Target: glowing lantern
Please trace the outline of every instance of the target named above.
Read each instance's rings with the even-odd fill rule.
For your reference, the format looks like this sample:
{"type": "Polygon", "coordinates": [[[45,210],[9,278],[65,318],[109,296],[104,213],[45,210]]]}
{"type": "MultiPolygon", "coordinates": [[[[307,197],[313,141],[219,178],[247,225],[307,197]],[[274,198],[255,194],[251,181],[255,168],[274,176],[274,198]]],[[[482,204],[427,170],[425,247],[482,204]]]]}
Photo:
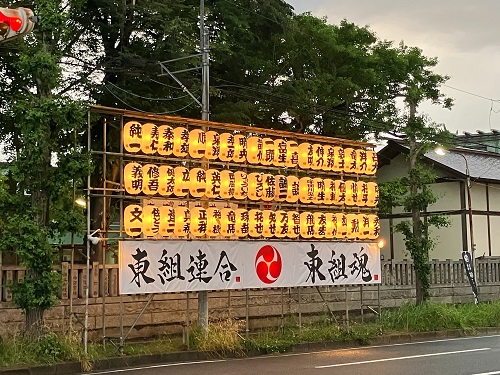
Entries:
{"type": "Polygon", "coordinates": [[[270,138],[264,138],[262,141],[262,157],[261,164],[266,165],[272,165],[274,162],[276,156],[276,152],[274,140],[270,138]]]}
{"type": "Polygon", "coordinates": [[[206,190],[205,194],[207,198],[215,198],[219,197],[221,188],[221,176],[219,171],[214,169],[210,169],[206,171],[206,179],[207,181],[206,190]]]}
{"type": "Polygon", "coordinates": [[[179,166],[174,168],[174,173],[175,183],[174,194],[178,197],[182,197],[186,196],[189,192],[190,184],[190,173],[188,169],[184,167],[179,166]]]}
{"type": "Polygon", "coordinates": [[[263,232],[263,236],[267,238],[274,237],[276,233],[276,212],[271,210],[263,210],[263,217],[264,223],[263,232]]]}
{"type": "Polygon", "coordinates": [[[308,169],[312,167],[313,163],[313,148],[311,144],[306,142],[304,143],[299,144],[298,149],[299,162],[298,163],[301,169],[308,169]]]}
{"type": "Polygon", "coordinates": [[[199,168],[194,168],[190,170],[190,196],[197,198],[201,197],[205,194],[207,186],[207,177],[206,170],[199,168]]]}
{"type": "Polygon", "coordinates": [[[361,207],[365,207],[367,205],[368,201],[368,185],[366,182],[362,181],[358,181],[356,182],[357,196],[357,206],[361,207]]]}
{"type": "Polygon", "coordinates": [[[275,140],[274,141],[274,147],[275,151],[274,160],[273,164],[278,167],[283,167],[286,165],[287,159],[287,143],[285,140],[281,139],[277,139],[275,140]]]}
{"type": "Polygon", "coordinates": [[[300,215],[300,235],[304,238],[309,238],[313,237],[315,233],[314,230],[314,214],[310,212],[302,212],[300,215]]]}
{"type": "Polygon", "coordinates": [[[227,133],[222,133],[220,136],[220,153],[219,158],[221,161],[228,162],[233,160],[234,154],[235,153],[234,146],[234,138],[233,134],[227,133]]]}
{"type": "Polygon", "coordinates": [[[321,178],[314,178],[313,181],[314,189],[314,193],[312,201],[315,204],[324,204],[325,200],[326,188],[325,181],[321,178]]]}
{"type": "Polygon", "coordinates": [[[253,209],[248,212],[249,216],[249,235],[254,238],[261,237],[263,233],[264,229],[264,220],[263,213],[261,210],[253,209]]]}
{"type": "Polygon", "coordinates": [[[247,140],[245,135],[241,134],[237,134],[235,135],[234,136],[234,150],[233,161],[240,163],[245,162],[246,162],[247,152],[247,140]]]}
{"type": "Polygon", "coordinates": [[[174,208],[175,214],[175,232],[174,232],[177,237],[185,237],[189,235],[190,231],[190,212],[188,208],[184,206],[179,206],[174,208]]]}
{"type": "Polygon", "coordinates": [[[174,144],[174,132],[172,127],[167,125],[163,125],[159,127],[159,142],[158,153],[163,156],[169,156],[173,154],[174,144]]]}
{"type": "Polygon", "coordinates": [[[370,228],[369,239],[377,239],[380,235],[380,223],[379,219],[377,215],[367,215],[369,216],[370,228]]]}
{"type": "Polygon", "coordinates": [[[360,221],[359,215],[355,214],[347,214],[347,238],[353,240],[357,239],[359,235],[360,227],[359,219],[360,221]]]}
{"type": "Polygon", "coordinates": [[[157,125],[151,123],[147,123],[142,125],[142,132],[141,151],[146,154],[153,154],[158,151],[159,141],[159,130],[157,125]]]}
{"type": "Polygon", "coordinates": [[[263,175],[259,173],[251,173],[249,174],[248,175],[248,198],[252,200],[258,200],[262,199],[263,195],[263,175]]]}
{"type": "Polygon", "coordinates": [[[313,162],[311,166],[312,170],[322,170],[326,165],[326,161],[325,146],[320,144],[314,144],[312,145],[313,153],[313,162]]]}
{"type": "Polygon", "coordinates": [[[274,175],[267,174],[263,174],[265,175],[262,175],[263,185],[262,183],[263,191],[262,200],[267,201],[273,201],[275,197],[276,193],[276,180],[274,175]]]}
{"type": "Polygon", "coordinates": [[[372,150],[367,150],[366,153],[367,166],[365,174],[369,175],[373,175],[376,173],[378,165],[378,157],[376,152],[372,150]]]}
{"type": "Polygon", "coordinates": [[[299,181],[300,190],[300,194],[299,198],[302,203],[311,203],[314,197],[314,179],[310,177],[302,177],[299,181]]]}
{"type": "Polygon", "coordinates": [[[210,131],[206,132],[206,148],[205,155],[206,159],[210,160],[214,160],[219,158],[220,154],[220,136],[217,132],[213,131],[210,131]]]}
{"type": "Polygon", "coordinates": [[[344,171],[345,161],[345,153],[343,148],[335,145],[334,150],[334,161],[332,169],[332,171],[336,172],[340,172],[339,173],[344,171]]]}
{"type": "Polygon", "coordinates": [[[175,189],[175,173],[174,168],[166,165],[161,165],[159,168],[159,176],[160,174],[159,183],[159,193],[163,196],[169,196],[173,194],[175,189]]]}
{"type": "Polygon", "coordinates": [[[353,206],[357,204],[357,189],[356,182],[352,180],[347,180],[346,182],[345,180],[346,191],[345,204],[348,206],[353,206]]]}
{"type": "Polygon", "coordinates": [[[295,141],[287,141],[286,143],[287,153],[286,160],[286,164],[285,164],[287,168],[293,168],[298,164],[299,160],[299,152],[298,143],[295,141]]]}
{"type": "Polygon", "coordinates": [[[218,208],[214,207],[210,207],[206,209],[207,215],[207,228],[206,233],[207,237],[216,237],[220,236],[221,228],[221,210],[218,208]]]}
{"type": "Polygon", "coordinates": [[[220,197],[224,199],[230,199],[234,196],[235,190],[235,178],[234,173],[228,170],[224,170],[220,172],[221,187],[220,190],[220,197]]]}
{"type": "Polygon", "coordinates": [[[350,173],[351,174],[356,173],[357,167],[357,153],[355,149],[351,148],[347,148],[344,150],[345,154],[344,173],[350,173]]]}
{"type": "Polygon", "coordinates": [[[370,207],[375,207],[378,205],[379,197],[379,189],[377,183],[373,182],[368,182],[367,185],[368,193],[368,197],[367,206],[370,207]]]}
{"type": "Polygon", "coordinates": [[[325,230],[325,238],[328,239],[334,239],[335,237],[336,232],[337,228],[336,221],[336,217],[334,213],[327,212],[329,213],[325,213],[325,219],[326,223],[325,230]]]}
{"type": "Polygon", "coordinates": [[[133,237],[139,236],[142,232],[143,228],[143,210],[141,206],[137,205],[130,205],[124,208],[124,225],[125,233],[130,236],[133,237]]]}
{"type": "Polygon", "coordinates": [[[188,155],[189,147],[189,134],[188,130],[182,127],[178,127],[174,129],[174,145],[173,154],[177,157],[185,157],[188,155]]]}
{"type": "Polygon", "coordinates": [[[335,198],[333,203],[336,205],[344,205],[346,200],[346,185],[344,181],[342,180],[335,180],[335,198]]]}
{"type": "Polygon", "coordinates": [[[322,170],[326,171],[330,171],[333,170],[334,165],[335,161],[335,148],[332,146],[325,146],[325,159],[326,157],[325,163],[322,169],[322,170]]]}
{"type": "Polygon", "coordinates": [[[366,239],[370,238],[370,219],[369,215],[364,214],[360,214],[359,217],[359,234],[358,238],[361,239],[366,239]]]}
{"type": "Polygon", "coordinates": [[[287,237],[289,231],[288,218],[288,213],[285,211],[279,210],[275,212],[276,216],[276,225],[275,236],[279,238],[283,238],[287,237]]]}
{"type": "Polygon", "coordinates": [[[321,212],[317,212],[313,214],[314,218],[314,237],[317,238],[325,238],[326,234],[326,229],[327,225],[326,218],[326,214],[321,212]]]}
{"type": "Polygon", "coordinates": [[[124,147],[127,152],[136,153],[141,150],[142,140],[142,126],[139,122],[133,121],[129,121],[124,126],[123,133],[123,137],[124,147]]]}
{"type": "Polygon", "coordinates": [[[335,214],[336,220],[336,226],[337,230],[335,236],[336,239],[343,239],[347,238],[348,232],[348,224],[347,215],[343,213],[337,213],[335,214]]]}
{"type": "Polygon", "coordinates": [[[175,230],[175,209],[171,206],[163,206],[159,208],[161,221],[160,222],[160,235],[166,237],[173,237],[175,230]]]}
{"type": "Polygon", "coordinates": [[[206,235],[207,225],[207,213],[205,208],[201,207],[195,207],[190,209],[190,231],[193,237],[203,237],[206,235]]]}
{"type": "Polygon", "coordinates": [[[363,149],[357,149],[356,152],[356,173],[361,174],[366,174],[368,165],[367,162],[367,151],[363,149]]]}
{"type": "Polygon", "coordinates": [[[281,202],[285,200],[287,196],[287,189],[288,185],[287,181],[287,177],[283,175],[276,175],[275,178],[275,198],[274,196],[275,201],[281,202]]]}
{"type": "Polygon", "coordinates": [[[193,158],[199,159],[205,156],[206,146],[206,135],[204,131],[200,129],[194,129],[189,132],[189,155],[193,158]]]}
{"type": "Polygon", "coordinates": [[[262,162],[263,158],[263,139],[257,136],[252,136],[247,139],[247,161],[252,164],[259,164],[262,162]]]}
{"type": "Polygon", "coordinates": [[[292,238],[296,238],[300,235],[301,231],[301,221],[299,212],[295,211],[289,211],[288,214],[288,232],[287,237],[292,238]]]}
{"type": "Polygon", "coordinates": [[[235,212],[236,219],[235,228],[235,235],[239,237],[245,237],[248,235],[249,227],[249,215],[247,210],[245,209],[236,209],[235,212]]]}
{"type": "Polygon", "coordinates": [[[127,193],[135,195],[142,192],[143,182],[143,173],[142,166],[138,163],[127,163],[124,169],[124,179],[125,189],[127,193]]]}
{"type": "Polygon", "coordinates": [[[223,208],[221,211],[221,235],[225,237],[230,237],[235,236],[236,226],[236,213],[234,209],[230,208],[223,208]]]}
{"type": "Polygon", "coordinates": [[[237,199],[246,199],[248,194],[248,177],[246,173],[242,171],[238,171],[234,173],[235,186],[234,191],[234,198],[237,199]]]}
{"type": "Polygon", "coordinates": [[[335,184],[334,180],[330,179],[325,179],[324,181],[325,189],[324,204],[330,205],[334,203],[336,190],[335,189],[335,184]]]}
{"type": "Polygon", "coordinates": [[[153,205],[148,205],[143,208],[143,232],[144,236],[149,237],[153,237],[157,236],[160,232],[160,225],[161,219],[160,212],[159,208],[153,205]]]}
{"type": "Polygon", "coordinates": [[[300,194],[300,182],[297,176],[296,176],[291,175],[287,176],[287,194],[286,201],[290,203],[295,203],[298,201],[300,194]]]}
{"type": "Polygon", "coordinates": [[[143,176],[143,192],[147,195],[153,195],[159,193],[159,183],[160,175],[159,166],[152,164],[147,164],[142,166],[143,176]]]}

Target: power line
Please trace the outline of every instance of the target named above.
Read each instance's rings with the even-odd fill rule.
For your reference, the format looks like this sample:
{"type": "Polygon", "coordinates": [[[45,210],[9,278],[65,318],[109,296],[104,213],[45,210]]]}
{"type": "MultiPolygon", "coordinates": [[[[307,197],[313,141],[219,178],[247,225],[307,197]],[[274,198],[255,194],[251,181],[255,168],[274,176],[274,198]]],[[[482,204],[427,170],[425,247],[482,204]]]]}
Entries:
{"type": "Polygon", "coordinates": [[[140,95],[128,90],[122,88],[116,85],[111,82],[107,82],[106,85],[110,85],[115,88],[132,96],[134,96],[145,100],[154,101],[171,101],[185,98],[189,96],[188,94],[181,96],[177,97],[163,98],[157,98],[147,97],[140,95]]]}
{"type": "Polygon", "coordinates": [[[442,86],[467,94],[473,96],[492,102],[500,102],[500,99],[494,99],[486,97],[464,90],[454,87],[444,84],[442,84],[442,86]]]}
{"type": "MultiPolygon", "coordinates": [[[[122,99],[110,90],[108,86],[104,86],[105,89],[114,97],[122,103],[128,107],[136,111],[144,113],[152,113],[149,111],[145,111],[135,107],[127,103],[122,99]]],[[[158,112],[153,112],[154,114],[159,115],[171,114],[174,113],[179,112],[193,105],[194,101],[191,101],[190,103],[181,108],[172,111],[158,112]]]]}

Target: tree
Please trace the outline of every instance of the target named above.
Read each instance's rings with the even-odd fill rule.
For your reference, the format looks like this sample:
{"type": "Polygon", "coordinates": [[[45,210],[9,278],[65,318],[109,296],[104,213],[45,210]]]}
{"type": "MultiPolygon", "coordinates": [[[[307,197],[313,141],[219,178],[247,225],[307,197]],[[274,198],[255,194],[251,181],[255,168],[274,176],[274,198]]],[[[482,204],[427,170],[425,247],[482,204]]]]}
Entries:
{"type": "Polygon", "coordinates": [[[2,44],[0,57],[2,69],[1,106],[2,135],[5,142],[4,152],[9,156],[6,165],[6,175],[0,187],[0,206],[4,213],[0,230],[0,250],[15,252],[26,269],[25,280],[12,286],[14,302],[24,311],[26,319],[26,333],[33,337],[39,335],[42,329],[44,312],[56,303],[61,275],[53,268],[59,260],[59,250],[52,243],[68,232],[77,232],[83,229],[83,213],[75,208],[73,202],[73,183],[78,187],[88,170],[88,158],[79,146],[77,135],[81,132],[85,123],[84,104],[64,95],[65,82],[60,65],[65,48],[71,48],[74,35],[68,15],[79,6],[77,2],[59,2],[51,0],[35,1],[34,10],[41,20],[32,34],[14,42],[2,44]]]}
{"type": "Polygon", "coordinates": [[[429,205],[437,201],[428,185],[435,181],[435,176],[421,162],[422,157],[426,152],[440,144],[448,144],[451,135],[444,126],[433,123],[425,115],[416,113],[419,104],[426,100],[430,100],[434,103],[450,109],[453,101],[440,93],[439,88],[449,78],[432,72],[438,60],[425,57],[420,49],[408,47],[402,44],[394,50],[390,45],[383,46],[382,53],[387,58],[394,62],[392,66],[399,74],[399,79],[391,88],[394,97],[404,98],[405,110],[400,117],[397,132],[409,150],[409,167],[408,176],[400,180],[391,182],[381,187],[381,199],[385,201],[382,208],[387,210],[387,206],[402,205],[407,212],[411,212],[412,218],[410,222],[404,221],[396,225],[396,230],[403,234],[406,247],[413,260],[416,274],[416,303],[420,304],[429,298],[429,278],[430,274],[429,253],[433,249],[434,242],[429,236],[429,230],[431,226],[441,227],[447,225],[447,220],[441,216],[430,216],[422,221],[422,212],[429,205]]]}

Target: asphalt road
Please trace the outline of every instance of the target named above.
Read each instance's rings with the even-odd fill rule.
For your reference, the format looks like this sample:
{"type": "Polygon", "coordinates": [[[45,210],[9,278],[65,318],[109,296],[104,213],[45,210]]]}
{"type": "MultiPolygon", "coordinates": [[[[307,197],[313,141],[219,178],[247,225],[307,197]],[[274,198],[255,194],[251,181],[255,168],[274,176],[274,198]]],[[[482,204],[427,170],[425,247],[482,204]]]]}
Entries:
{"type": "Polygon", "coordinates": [[[311,375],[339,374],[346,375],[383,375],[387,374],[422,375],[426,374],[453,375],[500,375],[500,335],[492,336],[468,337],[403,344],[399,344],[305,353],[297,353],[239,359],[234,359],[181,363],[174,363],[96,372],[91,374],[156,375],[191,375],[195,374],[206,375],[262,375],[266,374],[311,375]]]}

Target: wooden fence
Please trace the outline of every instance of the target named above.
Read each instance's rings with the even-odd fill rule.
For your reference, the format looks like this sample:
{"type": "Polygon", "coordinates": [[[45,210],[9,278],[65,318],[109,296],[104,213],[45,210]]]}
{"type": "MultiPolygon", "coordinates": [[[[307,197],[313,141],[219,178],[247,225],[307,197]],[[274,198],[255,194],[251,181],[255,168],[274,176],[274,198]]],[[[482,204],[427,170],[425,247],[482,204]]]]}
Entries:
{"type": "MultiPolygon", "coordinates": [[[[89,297],[94,298],[119,295],[118,288],[119,282],[118,277],[118,265],[104,265],[95,263],[91,265],[89,297]]],[[[59,296],[61,300],[76,299],[84,299],[86,287],[86,266],[82,264],[74,264],[72,268],[70,263],[63,262],[60,267],[62,275],[62,286],[59,296]]],[[[432,260],[431,265],[431,285],[467,285],[468,281],[464,269],[463,261],[445,260],[432,260]]],[[[397,262],[391,260],[382,262],[381,286],[410,286],[415,284],[415,274],[412,262],[408,261],[397,262]]],[[[500,283],[500,258],[476,259],[476,277],[479,286],[484,285],[500,283]]],[[[8,302],[13,299],[8,284],[14,281],[21,281],[26,273],[25,268],[18,266],[0,265],[0,302],[8,302]]]]}

